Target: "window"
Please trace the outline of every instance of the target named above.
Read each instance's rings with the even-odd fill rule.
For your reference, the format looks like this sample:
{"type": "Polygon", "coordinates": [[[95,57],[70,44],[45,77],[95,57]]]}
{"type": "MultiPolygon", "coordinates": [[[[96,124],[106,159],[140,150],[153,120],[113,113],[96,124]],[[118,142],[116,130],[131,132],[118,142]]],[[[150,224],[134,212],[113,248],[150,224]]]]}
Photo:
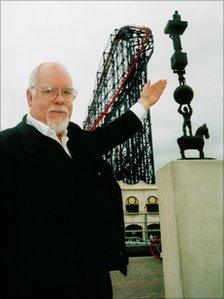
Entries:
{"type": "Polygon", "coordinates": [[[134,197],[133,196],[129,197],[126,201],[126,212],[129,213],[138,213],[139,211],[139,205],[138,200],[134,197]]]}
{"type": "Polygon", "coordinates": [[[155,214],[159,213],[159,211],[158,198],[154,196],[150,196],[147,200],[147,204],[146,205],[148,214],[149,213],[157,213],[155,214]]]}

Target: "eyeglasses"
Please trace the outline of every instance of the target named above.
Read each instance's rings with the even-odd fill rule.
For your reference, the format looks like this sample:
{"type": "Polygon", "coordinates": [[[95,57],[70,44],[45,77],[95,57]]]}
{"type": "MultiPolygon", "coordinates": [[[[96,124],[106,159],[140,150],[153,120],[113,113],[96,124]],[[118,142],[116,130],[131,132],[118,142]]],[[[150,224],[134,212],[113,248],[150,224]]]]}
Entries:
{"type": "Polygon", "coordinates": [[[59,90],[60,90],[64,100],[68,101],[70,102],[74,100],[77,95],[77,91],[75,89],[69,88],[64,88],[60,89],[53,87],[46,87],[40,88],[30,87],[33,89],[40,90],[42,95],[42,97],[46,100],[51,101],[56,100],[59,94],[59,90]]]}

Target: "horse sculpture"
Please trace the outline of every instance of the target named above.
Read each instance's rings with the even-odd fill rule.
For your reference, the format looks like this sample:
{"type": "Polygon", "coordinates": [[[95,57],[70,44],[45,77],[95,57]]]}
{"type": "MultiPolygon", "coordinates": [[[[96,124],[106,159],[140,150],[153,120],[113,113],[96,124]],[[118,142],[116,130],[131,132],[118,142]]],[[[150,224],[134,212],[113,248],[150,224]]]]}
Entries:
{"type": "Polygon", "coordinates": [[[195,136],[188,136],[184,135],[177,139],[177,142],[179,146],[182,159],[186,159],[184,151],[188,149],[195,149],[199,151],[199,155],[200,159],[203,159],[204,157],[203,147],[204,147],[204,136],[207,140],[209,137],[209,133],[206,123],[198,128],[195,134],[195,136]]]}

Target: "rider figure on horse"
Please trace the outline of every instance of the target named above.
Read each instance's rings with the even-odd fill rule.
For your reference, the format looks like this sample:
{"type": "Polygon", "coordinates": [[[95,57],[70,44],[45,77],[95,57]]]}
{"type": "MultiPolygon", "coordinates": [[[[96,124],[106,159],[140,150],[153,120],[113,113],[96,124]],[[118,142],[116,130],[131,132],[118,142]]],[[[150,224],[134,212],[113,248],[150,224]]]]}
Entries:
{"type": "Polygon", "coordinates": [[[183,116],[184,120],[182,127],[184,135],[185,136],[187,135],[186,128],[187,126],[189,130],[189,135],[192,136],[191,118],[191,116],[193,112],[192,108],[191,108],[190,104],[185,104],[188,106],[186,106],[182,109],[183,104],[180,104],[179,109],[178,107],[178,112],[183,116]]]}

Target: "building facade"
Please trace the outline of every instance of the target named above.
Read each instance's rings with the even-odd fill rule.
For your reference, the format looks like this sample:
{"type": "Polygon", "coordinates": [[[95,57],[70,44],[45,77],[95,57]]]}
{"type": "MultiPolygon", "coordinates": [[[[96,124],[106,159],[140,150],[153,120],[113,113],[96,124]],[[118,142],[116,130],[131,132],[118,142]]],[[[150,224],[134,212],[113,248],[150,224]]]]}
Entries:
{"type": "Polygon", "coordinates": [[[142,181],[136,184],[126,184],[121,181],[118,181],[122,191],[124,217],[126,238],[133,236],[141,238],[147,242],[151,238],[160,237],[160,229],[159,206],[159,201],[157,193],[157,186],[154,184],[147,184],[142,181]]]}

